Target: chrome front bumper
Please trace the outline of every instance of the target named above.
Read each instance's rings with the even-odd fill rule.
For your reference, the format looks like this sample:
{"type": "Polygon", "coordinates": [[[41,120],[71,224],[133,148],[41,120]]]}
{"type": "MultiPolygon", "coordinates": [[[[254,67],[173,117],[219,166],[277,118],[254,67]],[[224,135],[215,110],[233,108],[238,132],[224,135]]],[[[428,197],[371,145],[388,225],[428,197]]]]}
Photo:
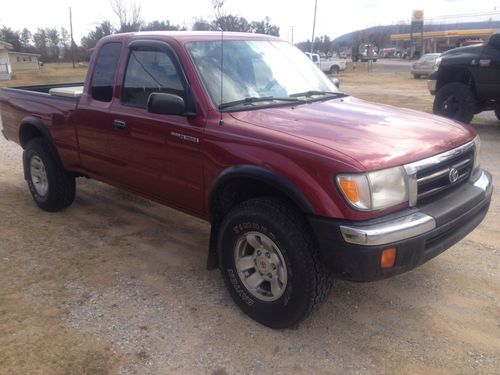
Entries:
{"type": "MultiPolygon", "coordinates": [[[[340,231],[343,238],[347,243],[368,246],[384,245],[408,239],[430,232],[436,228],[436,222],[434,218],[427,214],[418,211],[405,216],[375,224],[369,225],[340,225],[340,231]]],[[[491,175],[482,170],[479,178],[471,184],[485,192],[491,188],[492,182],[491,175]]]]}

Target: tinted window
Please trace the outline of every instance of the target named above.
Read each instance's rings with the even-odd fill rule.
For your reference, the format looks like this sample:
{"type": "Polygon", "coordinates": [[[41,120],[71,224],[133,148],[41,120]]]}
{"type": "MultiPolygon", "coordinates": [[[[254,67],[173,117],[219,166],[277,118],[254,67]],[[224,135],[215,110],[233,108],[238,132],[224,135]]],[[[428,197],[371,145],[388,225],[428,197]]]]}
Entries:
{"type": "Polygon", "coordinates": [[[121,43],[110,43],[103,46],[100,50],[99,55],[96,61],[94,74],[93,76],[91,89],[92,97],[96,100],[106,102],[110,102],[112,99],[116,71],[119,59],[121,47],[121,43]]]}
{"type": "Polygon", "coordinates": [[[122,103],[138,107],[146,108],[149,95],[154,92],[161,92],[173,94],[180,96],[185,100],[184,89],[179,77],[177,70],[169,54],[163,51],[157,50],[131,50],[129,57],[122,92],[122,103]]]}

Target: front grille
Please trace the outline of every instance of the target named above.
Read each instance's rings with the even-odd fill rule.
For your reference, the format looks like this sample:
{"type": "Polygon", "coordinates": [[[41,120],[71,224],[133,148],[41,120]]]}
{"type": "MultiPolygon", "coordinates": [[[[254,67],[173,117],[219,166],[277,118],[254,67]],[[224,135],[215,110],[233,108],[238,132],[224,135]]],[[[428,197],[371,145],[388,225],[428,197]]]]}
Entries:
{"type": "Polygon", "coordinates": [[[474,149],[471,149],[459,155],[423,169],[419,170],[416,175],[417,183],[417,200],[419,203],[430,200],[434,196],[459,186],[468,180],[472,172],[474,161],[474,149]],[[450,173],[453,169],[456,170],[453,177],[457,179],[450,178],[450,173]]]}

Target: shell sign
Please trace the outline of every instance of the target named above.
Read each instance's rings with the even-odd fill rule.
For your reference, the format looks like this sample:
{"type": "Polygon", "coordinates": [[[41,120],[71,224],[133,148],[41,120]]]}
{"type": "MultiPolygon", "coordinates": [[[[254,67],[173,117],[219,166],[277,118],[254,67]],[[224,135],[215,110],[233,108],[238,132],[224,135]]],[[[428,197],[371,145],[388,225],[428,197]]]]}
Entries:
{"type": "Polygon", "coordinates": [[[413,10],[412,13],[412,21],[415,22],[423,22],[424,18],[424,11],[422,10],[413,10]]]}

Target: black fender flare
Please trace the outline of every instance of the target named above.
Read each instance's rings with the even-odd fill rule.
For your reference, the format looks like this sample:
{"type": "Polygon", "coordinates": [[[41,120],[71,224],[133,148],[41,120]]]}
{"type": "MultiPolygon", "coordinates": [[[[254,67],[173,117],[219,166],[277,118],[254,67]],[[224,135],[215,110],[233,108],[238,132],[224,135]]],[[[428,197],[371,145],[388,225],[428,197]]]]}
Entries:
{"type": "Polygon", "coordinates": [[[216,179],[208,197],[208,211],[211,227],[207,265],[207,269],[211,270],[218,267],[218,258],[217,239],[219,222],[215,212],[214,202],[216,202],[216,198],[225,186],[233,180],[244,178],[249,179],[267,184],[282,193],[298,206],[300,210],[306,214],[314,214],[315,210],[309,201],[299,189],[294,184],[284,177],[268,169],[254,165],[236,165],[228,168],[222,171],[216,179]]]}
{"type": "Polygon", "coordinates": [[[208,210],[210,218],[212,218],[214,207],[213,208],[214,199],[217,195],[222,187],[232,180],[243,178],[247,178],[267,184],[281,192],[295,203],[299,207],[301,211],[307,214],[315,214],[315,210],[309,201],[305,196],[294,184],[284,177],[268,169],[254,165],[236,165],[228,168],[222,171],[217,178],[209,195],[208,202],[208,210]]]}
{"type": "MultiPolygon", "coordinates": [[[[56,162],[62,169],[62,164],[53,138],[49,131],[43,122],[39,117],[31,116],[25,116],[21,122],[19,128],[19,143],[24,150],[28,141],[24,141],[22,136],[24,128],[25,129],[28,127],[34,127],[42,136],[49,143],[52,153],[55,158],[56,162]]],[[[26,172],[25,170],[25,179],[27,179],[26,172]]]]}
{"type": "Polygon", "coordinates": [[[21,122],[19,128],[19,139],[20,145],[24,148],[27,142],[23,142],[22,137],[23,129],[28,126],[36,128],[43,136],[45,138],[52,144],[54,144],[52,136],[43,122],[39,117],[31,116],[25,116],[21,122]]]}

